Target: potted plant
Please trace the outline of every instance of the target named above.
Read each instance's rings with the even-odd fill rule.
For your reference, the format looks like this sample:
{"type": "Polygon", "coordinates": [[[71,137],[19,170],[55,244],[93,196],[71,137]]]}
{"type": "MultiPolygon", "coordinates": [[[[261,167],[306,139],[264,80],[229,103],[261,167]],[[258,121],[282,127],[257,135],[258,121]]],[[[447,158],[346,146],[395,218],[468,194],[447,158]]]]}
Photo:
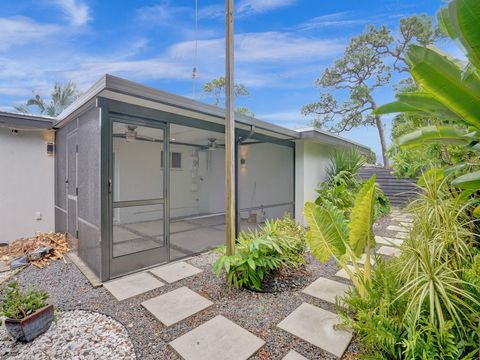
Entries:
{"type": "Polygon", "coordinates": [[[5,326],[11,335],[16,339],[23,342],[27,342],[31,341],[41,334],[48,330],[54,318],[54,307],[47,302],[48,296],[47,292],[30,289],[25,292],[22,292],[17,282],[12,282],[7,287],[5,296],[2,305],[2,311],[5,318],[5,326]]]}

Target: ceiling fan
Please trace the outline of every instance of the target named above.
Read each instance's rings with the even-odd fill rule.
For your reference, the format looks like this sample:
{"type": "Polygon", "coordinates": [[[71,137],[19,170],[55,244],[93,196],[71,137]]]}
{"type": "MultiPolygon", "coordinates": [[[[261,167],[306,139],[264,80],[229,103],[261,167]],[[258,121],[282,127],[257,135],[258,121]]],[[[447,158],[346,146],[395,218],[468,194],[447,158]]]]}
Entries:
{"type": "Polygon", "coordinates": [[[133,142],[137,140],[155,142],[162,142],[162,139],[156,139],[156,138],[143,135],[139,135],[137,131],[136,132],[137,126],[135,125],[126,125],[126,129],[124,133],[114,133],[112,137],[123,138],[128,142],[133,142]]]}
{"type": "Polygon", "coordinates": [[[216,138],[208,138],[208,142],[207,145],[202,147],[201,150],[202,151],[213,151],[222,148],[226,147],[225,146],[224,144],[218,144],[216,138]]]}

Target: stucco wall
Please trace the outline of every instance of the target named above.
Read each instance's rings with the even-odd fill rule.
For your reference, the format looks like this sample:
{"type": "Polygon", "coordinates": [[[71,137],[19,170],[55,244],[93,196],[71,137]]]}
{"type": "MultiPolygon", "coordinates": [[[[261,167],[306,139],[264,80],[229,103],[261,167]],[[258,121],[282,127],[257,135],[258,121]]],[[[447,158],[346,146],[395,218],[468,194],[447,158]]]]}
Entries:
{"type": "Polygon", "coordinates": [[[295,188],[296,197],[295,208],[297,222],[304,223],[302,213],[305,202],[310,201],[314,201],[317,197],[315,190],[321,182],[325,180],[326,172],[330,159],[330,156],[334,151],[336,147],[332,145],[323,144],[311,141],[300,141],[296,143],[296,190],[295,188]]]}
{"type": "Polygon", "coordinates": [[[47,156],[47,131],[34,131],[20,130],[16,135],[8,128],[0,128],[0,238],[0,242],[10,242],[21,237],[28,237],[34,235],[35,231],[54,231],[54,156],[47,156]],[[41,219],[36,219],[39,212],[41,219]]]}

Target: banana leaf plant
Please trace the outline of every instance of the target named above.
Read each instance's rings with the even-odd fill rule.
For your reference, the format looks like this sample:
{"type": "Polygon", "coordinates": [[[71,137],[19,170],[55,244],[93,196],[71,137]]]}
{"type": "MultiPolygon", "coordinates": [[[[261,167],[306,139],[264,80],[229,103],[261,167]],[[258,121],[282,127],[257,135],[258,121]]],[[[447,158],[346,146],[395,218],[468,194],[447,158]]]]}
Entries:
{"type": "MultiPolygon", "coordinates": [[[[447,35],[459,45],[468,60],[464,62],[454,58],[434,47],[430,46],[426,47],[415,45],[410,46],[406,58],[412,76],[421,90],[416,92],[399,95],[396,101],[381,106],[375,110],[374,114],[404,113],[433,114],[442,120],[445,125],[423,127],[398,139],[399,145],[403,147],[420,146],[424,144],[437,143],[468,146],[475,151],[480,151],[480,0],[452,0],[447,7],[441,9],[437,15],[439,26],[447,35]]],[[[458,177],[453,181],[453,185],[463,189],[480,190],[480,171],[473,171],[458,177]]]]}
{"type": "Polygon", "coordinates": [[[360,188],[348,221],[342,212],[329,203],[318,205],[312,202],[306,202],[303,213],[309,227],[307,234],[306,241],[310,251],[321,263],[326,263],[329,259],[334,258],[340,268],[344,269],[359,292],[360,296],[364,298],[371,281],[372,268],[371,261],[371,250],[375,248],[373,226],[375,213],[374,209],[375,199],[375,174],[360,188]],[[366,255],[364,269],[360,267],[359,261],[364,251],[366,255]],[[350,261],[354,267],[348,267],[350,261]]]}

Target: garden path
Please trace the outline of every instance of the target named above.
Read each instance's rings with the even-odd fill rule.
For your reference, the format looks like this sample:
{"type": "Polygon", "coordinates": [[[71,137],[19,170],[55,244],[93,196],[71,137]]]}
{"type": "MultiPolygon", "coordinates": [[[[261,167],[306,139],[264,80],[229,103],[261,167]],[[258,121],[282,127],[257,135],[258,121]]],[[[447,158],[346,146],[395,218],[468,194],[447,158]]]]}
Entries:
{"type": "MultiPolygon", "coordinates": [[[[337,325],[341,322],[337,315],[321,308],[304,302],[277,326],[304,340],[309,342],[339,357],[342,356],[351,341],[352,335],[344,330],[338,329],[337,325]]],[[[388,225],[387,231],[396,232],[390,237],[376,236],[375,238],[380,247],[376,253],[387,256],[400,256],[400,247],[408,233],[412,225],[412,219],[410,214],[395,208],[390,215],[390,220],[400,225],[388,225]]],[[[335,303],[337,297],[344,295],[350,286],[340,282],[320,277],[310,285],[303,290],[302,292],[318,299],[330,302],[335,303]]],[[[346,279],[350,279],[347,273],[343,268],[334,275],[346,279]]],[[[365,253],[358,263],[365,262],[365,253]]],[[[376,262],[372,259],[372,265],[376,262]]],[[[353,265],[347,265],[352,269],[353,265]]]]}
{"type": "MultiPolygon", "coordinates": [[[[195,328],[171,341],[170,345],[180,357],[186,360],[246,360],[254,354],[264,345],[265,341],[223,316],[218,315],[195,328]]],[[[281,329],[309,343],[338,357],[342,357],[352,338],[352,333],[337,327],[341,320],[336,314],[319,306],[303,302],[277,325],[281,329]]],[[[166,265],[105,283],[105,287],[119,301],[142,294],[151,290],[182,279],[200,274],[202,270],[182,261],[166,265]]],[[[187,287],[183,286],[143,302],[141,305],[165,326],[169,327],[203,311],[213,305],[211,301],[187,287]]],[[[389,225],[386,230],[393,233],[390,237],[376,235],[376,240],[380,247],[376,253],[388,256],[398,256],[402,242],[411,226],[411,216],[399,210],[393,210],[390,219],[399,225],[389,225]]],[[[314,298],[335,304],[337,296],[341,296],[351,287],[343,282],[320,277],[304,289],[302,292],[314,298]]],[[[306,359],[301,355],[292,351],[283,359],[306,359]]],[[[343,268],[334,275],[349,279],[343,268]]]]}

